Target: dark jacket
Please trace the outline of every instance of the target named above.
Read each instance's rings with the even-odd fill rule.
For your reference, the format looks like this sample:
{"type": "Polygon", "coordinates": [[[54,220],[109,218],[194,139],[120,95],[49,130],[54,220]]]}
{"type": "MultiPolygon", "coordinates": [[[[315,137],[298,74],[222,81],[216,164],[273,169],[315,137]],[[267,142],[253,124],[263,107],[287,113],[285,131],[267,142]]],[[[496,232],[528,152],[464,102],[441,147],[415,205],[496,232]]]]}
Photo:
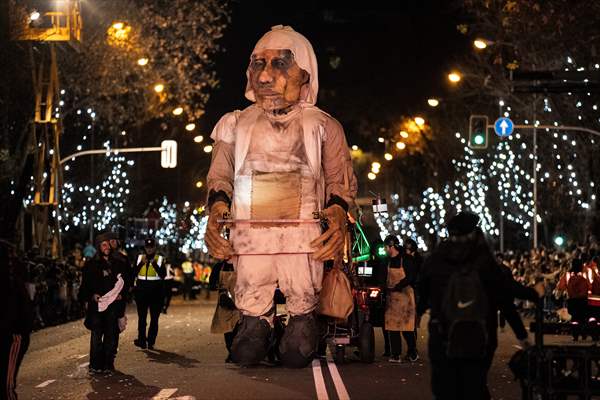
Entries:
{"type": "MultiPolygon", "coordinates": [[[[124,264],[115,260],[110,258],[107,260],[100,256],[100,252],[98,252],[95,257],[86,262],[82,271],[82,280],[79,295],[79,300],[88,303],[88,312],[97,312],[98,308],[97,303],[93,300],[93,296],[97,294],[101,296],[112,290],[117,280],[117,275],[121,274],[124,281],[124,285],[121,291],[122,295],[128,292],[129,282],[124,264]]],[[[121,308],[125,300],[121,299],[112,303],[108,308],[121,308]]]]}
{"type": "MultiPolygon", "coordinates": [[[[419,273],[419,269],[415,259],[409,255],[405,254],[391,259],[389,261],[394,260],[393,263],[404,268],[405,273],[406,277],[396,284],[393,290],[396,291],[402,291],[405,287],[410,286],[415,290],[418,281],[419,273]]],[[[394,268],[391,262],[389,267],[394,268]]]]}
{"type": "Polygon", "coordinates": [[[489,302],[487,325],[491,343],[495,343],[497,338],[497,312],[501,306],[510,302],[514,297],[536,301],[538,297],[535,290],[521,285],[505,274],[497,263],[488,247],[481,233],[474,241],[460,242],[444,241],[438,247],[425,261],[423,268],[419,285],[420,298],[417,307],[417,314],[422,315],[429,307],[431,315],[431,321],[439,321],[442,314],[442,305],[449,280],[452,273],[466,264],[470,264],[477,269],[489,302]]]}
{"type": "Polygon", "coordinates": [[[20,272],[24,270],[24,266],[14,260],[8,260],[4,259],[3,265],[1,266],[2,274],[5,278],[0,283],[0,300],[3,305],[0,309],[0,330],[2,337],[13,334],[28,335],[32,332],[34,315],[33,305],[25,286],[25,282],[20,272]]]}
{"type": "Polygon", "coordinates": [[[113,250],[110,255],[109,260],[111,264],[115,265],[118,271],[124,271],[123,276],[125,283],[123,290],[121,292],[122,300],[118,304],[118,316],[122,318],[125,314],[127,302],[129,301],[130,294],[130,290],[133,286],[134,282],[134,277],[132,273],[132,269],[129,262],[128,257],[117,250],[113,250]]]}
{"type": "MultiPolygon", "coordinates": [[[[517,339],[522,340],[526,339],[528,335],[527,331],[520,316],[514,303],[514,297],[507,298],[503,298],[504,302],[499,305],[501,311],[509,325],[513,331],[517,339]]],[[[508,279],[514,280],[511,270],[506,266],[501,264],[500,267],[508,279]]]]}

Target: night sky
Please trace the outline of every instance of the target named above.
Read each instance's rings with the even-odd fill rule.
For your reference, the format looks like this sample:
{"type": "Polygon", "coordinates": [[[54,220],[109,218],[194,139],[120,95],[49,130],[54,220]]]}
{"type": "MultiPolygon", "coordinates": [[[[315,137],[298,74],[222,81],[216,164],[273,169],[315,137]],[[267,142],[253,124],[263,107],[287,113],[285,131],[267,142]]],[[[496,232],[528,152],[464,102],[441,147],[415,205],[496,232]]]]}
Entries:
{"type": "Polygon", "coordinates": [[[255,43],[271,26],[279,24],[290,25],[310,40],[316,52],[319,63],[320,84],[323,88],[352,89],[368,94],[386,107],[404,110],[419,110],[428,96],[439,95],[445,85],[445,72],[451,65],[452,57],[464,50],[466,39],[456,31],[456,17],[452,14],[447,0],[405,0],[400,2],[380,1],[361,2],[357,5],[347,1],[343,7],[334,6],[335,2],[307,2],[295,9],[289,6],[280,8],[283,2],[263,1],[238,1],[232,3],[232,22],[222,42],[227,51],[218,57],[216,65],[222,83],[220,89],[212,94],[212,99],[208,106],[207,123],[213,116],[213,111],[219,113],[235,107],[242,108],[249,104],[243,97],[245,82],[244,71],[255,43]],[[335,70],[328,64],[334,56],[340,57],[339,65],[335,70]]]}
{"type": "Polygon", "coordinates": [[[338,119],[344,127],[350,144],[361,135],[353,130],[354,120],[365,116],[374,120],[386,114],[409,115],[427,109],[426,98],[433,96],[442,96],[447,86],[445,82],[446,73],[469,47],[466,38],[457,32],[456,26],[459,21],[449,1],[437,0],[372,1],[355,4],[318,1],[293,2],[255,1],[231,1],[231,22],[221,42],[226,50],[215,57],[215,68],[221,83],[211,94],[204,117],[199,121],[197,131],[205,136],[205,142],[201,145],[193,143],[191,134],[181,147],[180,159],[183,164],[178,178],[174,171],[160,171],[158,185],[168,187],[170,200],[203,201],[207,192],[195,188],[194,181],[205,178],[209,158],[202,150],[214,125],[225,112],[247,107],[250,103],[244,98],[245,72],[250,54],[257,40],[275,24],[290,25],[309,39],[314,47],[319,64],[319,93],[318,106],[338,119]],[[172,190],[174,177],[178,180],[178,196],[172,190]]]}

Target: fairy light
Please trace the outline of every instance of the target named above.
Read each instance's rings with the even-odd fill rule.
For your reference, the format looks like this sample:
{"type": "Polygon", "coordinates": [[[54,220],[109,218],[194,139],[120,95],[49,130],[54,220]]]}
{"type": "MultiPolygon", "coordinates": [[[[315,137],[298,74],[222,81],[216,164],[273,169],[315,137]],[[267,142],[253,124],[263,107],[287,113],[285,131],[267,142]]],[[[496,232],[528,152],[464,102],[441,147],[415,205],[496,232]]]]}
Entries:
{"type": "Polygon", "coordinates": [[[68,230],[72,226],[87,225],[93,219],[95,230],[100,231],[107,229],[123,214],[130,192],[129,186],[130,182],[127,171],[135,162],[120,155],[109,155],[104,165],[111,170],[98,185],[78,187],[73,183],[67,181],[63,187],[63,199],[62,216],[65,221],[64,229],[68,230]]]}
{"type": "Polygon", "coordinates": [[[198,250],[204,253],[208,252],[204,239],[207,225],[208,215],[202,216],[195,208],[189,216],[189,231],[181,238],[182,245],[179,249],[184,253],[188,253],[194,250],[198,250]]]}
{"type": "MultiPolygon", "coordinates": [[[[415,206],[399,207],[398,194],[392,194],[392,203],[397,209],[396,213],[376,216],[382,238],[389,234],[396,234],[404,237],[409,236],[420,240],[434,233],[440,236],[445,236],[443,225],[448,212],[458,212],[462,210],[469,210],[479,215],[482,220],[481,229],[491,236],[499,236],[498,211],[491,212],[491,207],[503,206],[502,214],[507,221],[519,225],[525,237],[529,237],[533,216],[533,179],[530,173],[533,156],[529,136],[523,136],[517,132],[506,140],[499,142],[493,151],[482,155],[473,153],[466,145],[466,141],[461,132],[456,132],[455,137],[464,147],[462,156],[452,160],[452,164],[456,170],[457,181],[446,184],[439,192],[429,188],[422,193],[420,205],[415,206]],[[497,199],[490,197],[492,186],[497,199]]],[[[582,184],[590,179],[590,172],[586,165],[577,165],[577,150],[581,141],[576,134],[547,129],[549,141],[543,142],[554,151],[539,153],[536,167],[538,174],[538,191],[556,192],[555,184],[566,185],[567,190],[562,194],[572,198],[574,203],[583,210],[588,211],[592,210],[591,204],[596,201],[595,183],[582,184]],[[559,173],[565,170],[569,173],[559,173]]],[[[548,99],[544,99],[544,111],[552,114],[552,102],[548,99]]],[[[506,110],[503,115],[510,116],[510,107],[501,99],[498,103],[506,110]]],[[[577,108],[585,109],[585,104],[580,98],[572,104],[577,108]]],[[[537,221],[542,224],[546,214],[538,209],[537,221]]],[[[544,122],[535,119],[534,124],[539,125],[544,122]]],[[[552,121],[554,126],[560,126],[559,121],[552,121]]],[[[590,144],[595,144],[594,139],[588,139],[590,144]]],[[[524,125],[532,122],[524,119],[524,125]]]]}
{"type": "Polygon", "coordinates": [[[161,224],[160,226],[154,235],[157,240],[159,245],[176,244],[178,239],[177,222],[178,213],[176,205],[174,203],[170,203],[166,197],[163,197],[159,204],[158,211],[161,217],[161,224]]]}
{"type": "MultiPolygon", "coordinates": [[[[77,170],[72,162],[86,162],[72,157],[64,166],[64,182],[62,190],[62,202],[59,206],[62,229],[67,232],[74,227],[89,225],[92,220],[95,231],[107,230],[124,212],[130,193],[130,181],[127,173],[136,162],[127,159],[122,155],[111,152],[111,141],[103,141],[102,146],[107,151],[105,159],[96,163],[100,177],[100,181],[93,185],[85,184],[79,186],[76,182],[78,175],[71,175],[77,170]]],[[[86,131],[90,131],[96,119],[96,113],[93,107],[88,107],[84,110],[78,109],[73,124],[73,128],[87,127],[86,131]]],[[[73,149],[80,152],[86,146],[87,134],[80,136],[81,142],[75,145],[73,149]]],[[[59,104],[61,108],[65,106],[65,100],[61,97],[59,104]]],[[[65,95],[66,91],[62,89],[60,95],[65,95]]],[[[124,129],[120,134],[125,135],[124,129]]]]}

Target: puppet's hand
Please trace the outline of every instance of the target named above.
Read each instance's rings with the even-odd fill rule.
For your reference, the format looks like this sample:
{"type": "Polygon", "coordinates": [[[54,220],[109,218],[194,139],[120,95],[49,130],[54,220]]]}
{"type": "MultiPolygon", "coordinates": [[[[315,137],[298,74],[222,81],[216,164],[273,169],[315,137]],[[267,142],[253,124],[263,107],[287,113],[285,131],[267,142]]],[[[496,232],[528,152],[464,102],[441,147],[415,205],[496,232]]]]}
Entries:
{"type": "Polygon", "coordinates": [[[211,205],[205,236],[205,242],[210,254],[215,258],[225,260],[229,259],[233,253],[233,249],[230,242],[221,237],[220,232],[223,224],[218,222],[219,219],[223,219],[225,213],[229,211],[229,208],[225,202],[221,201],[218,201],[211,205]]]}
{"type": "Polygon", "coordinates": [[[343,253],[346,230],[346,224],[347,220],[346,213],[342,207],[336,204],[335,204],[323,210],[323,214],[328,222],[328,230],[311,242],[310,246],[317,249],[312,255],[313,259],[319,261],[323,261],[336,258],[343,253]]]}

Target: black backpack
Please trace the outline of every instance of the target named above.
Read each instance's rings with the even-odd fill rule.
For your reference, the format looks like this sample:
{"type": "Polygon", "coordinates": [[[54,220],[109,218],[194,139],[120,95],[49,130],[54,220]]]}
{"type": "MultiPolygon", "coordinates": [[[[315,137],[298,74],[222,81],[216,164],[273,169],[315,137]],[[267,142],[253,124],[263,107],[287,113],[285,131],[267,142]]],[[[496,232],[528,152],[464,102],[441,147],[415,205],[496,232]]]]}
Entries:
{"type": "Polygon", "coordinates": [[[467,268],[463,267],[452,273],[446,290],[442,307],[442,317],[447,335],[447,345],[446,354],[449,359],[482,359],[485,355],[488,342],[488,335],[486,327],[486,321],[489,310],[488,300],[477,269],[473,267],[467,268]]]}

